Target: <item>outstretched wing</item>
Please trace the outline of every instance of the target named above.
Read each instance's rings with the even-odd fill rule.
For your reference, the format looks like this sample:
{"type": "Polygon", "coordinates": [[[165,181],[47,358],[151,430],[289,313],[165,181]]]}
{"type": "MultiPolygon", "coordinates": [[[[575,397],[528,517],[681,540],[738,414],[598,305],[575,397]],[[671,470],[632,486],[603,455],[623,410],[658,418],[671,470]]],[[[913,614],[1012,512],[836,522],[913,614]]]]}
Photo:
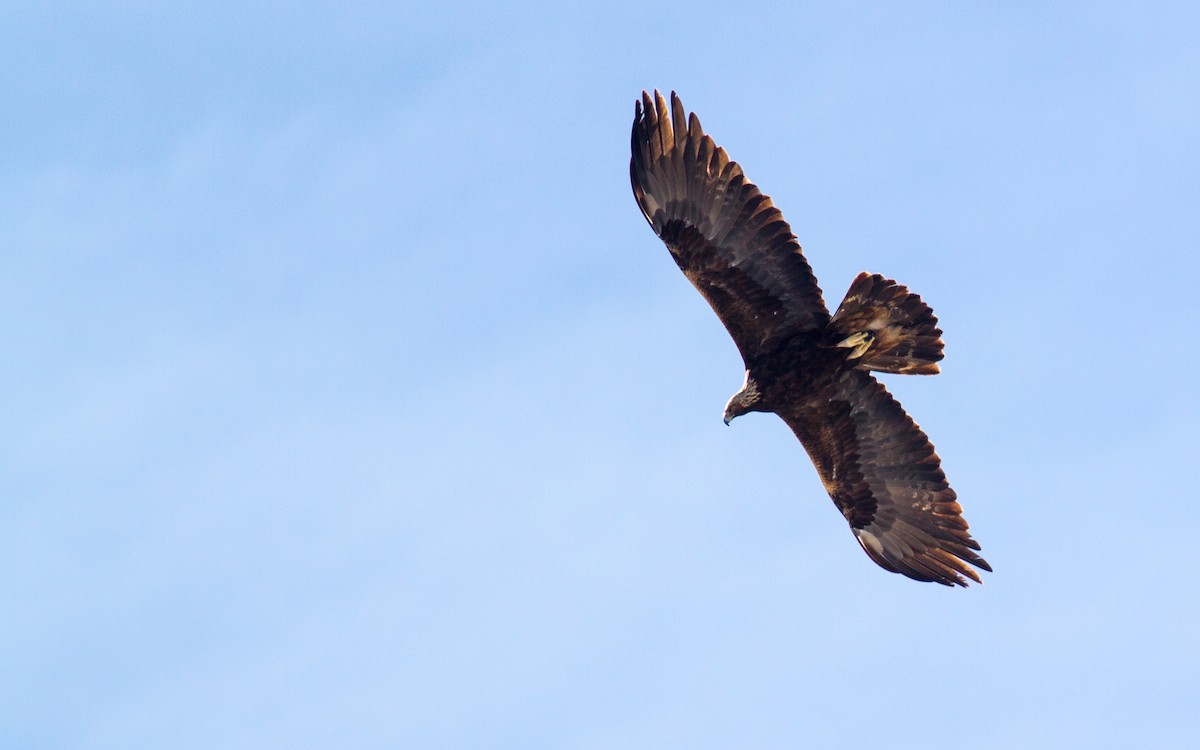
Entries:
{"type": "Polygon", "coordinates": [[[646,92],[635,106],[630,170],[633,192],[646,219],[670,250],[679,267],[715,310],[734,340],[748,367],[755,358],[795,333],[823,327],[830,317],[812,272],[791,229],[768,197],[746,179],[740,167],[703,132],[695,113],[686,119],[680,99],[672,92],[670,109],[657,90],[653,102],[646,92]]]}
{"type": "Polygon", "coordinates": [[[882,385],[866,372],[851,370],[832,386],[827,399],[779,412],[809,453],[831,498],[847,520],[866,553],[881,567],[917,580],[965,586],[963,575],[981,583],[979,575],[971,566],[991,572],[991,567],[976,553],[980,545],[972,539],[953,490],[949,486],[931,442],[882,385]]]}

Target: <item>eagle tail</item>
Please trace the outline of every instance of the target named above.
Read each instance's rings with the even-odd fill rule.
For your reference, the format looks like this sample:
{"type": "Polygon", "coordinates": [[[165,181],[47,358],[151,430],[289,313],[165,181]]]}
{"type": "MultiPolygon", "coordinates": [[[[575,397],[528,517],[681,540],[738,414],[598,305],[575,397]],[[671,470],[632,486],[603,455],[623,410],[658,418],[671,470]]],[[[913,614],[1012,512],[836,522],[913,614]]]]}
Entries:
{"type": "Polygon", "coordinates": [[[941,370],[937,364],[943,357],[942,333],[931,308],[916,294],[894,281],[877,274],[862,273],[857,276],[829,324],[835,345],[849,350],[848,356],[858,360],[857,365],[860,369],[901,374],[936,374],[941,370]]]}

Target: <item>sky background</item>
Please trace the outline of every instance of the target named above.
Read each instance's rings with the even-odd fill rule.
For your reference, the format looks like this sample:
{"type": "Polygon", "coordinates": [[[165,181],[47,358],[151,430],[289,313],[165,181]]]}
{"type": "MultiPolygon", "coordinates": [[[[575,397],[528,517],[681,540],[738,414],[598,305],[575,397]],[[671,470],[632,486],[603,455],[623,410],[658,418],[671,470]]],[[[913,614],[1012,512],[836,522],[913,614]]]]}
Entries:
{"type": "Polygon", "coordinates": [[[739,4],[448,3],[7,3],[0,12],[0,389],[0,746],[15,748],[829,748],[1196,747],[1200,742],[1195,453],[1200,171],[1200,9],[1194,4],[1025,3],[739,4]],[[969,591],[917,583],[878,569],[860,550],[789,430],[769,414],[721,424],[723,405],[744,377],[734,344],[640,216],[627,182],[633,100],[652,87],[673,90],[791,221],[832,307],[861,269],[888,275],[923,295],[941,319],[948,351],[940,377],[883,379],[934,441],[994,573],[969,591]]]}

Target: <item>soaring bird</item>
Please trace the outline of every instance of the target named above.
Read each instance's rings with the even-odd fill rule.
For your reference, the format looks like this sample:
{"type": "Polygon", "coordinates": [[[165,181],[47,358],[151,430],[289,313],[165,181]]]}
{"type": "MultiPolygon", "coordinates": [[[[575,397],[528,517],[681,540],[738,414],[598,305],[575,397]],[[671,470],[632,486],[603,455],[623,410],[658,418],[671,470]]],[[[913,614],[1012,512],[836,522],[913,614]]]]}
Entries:
{"type": "Polygon", "coordinates": [[[656,90],[652,98],[646,91],[635,105],[630,170],[633,192],[642,213],[688,279],[712,307],[732,337],[745,363],[745,383],[725,407],[724,422],[749,412],[774,412],[791,428],[811,458],[825,488],[866,554],[883,569],[920,581],[966,586],[966,578],[982,583],[976,568],[991,571],[972,536],[930,440],[871,373],[937,374],[943,354],[941,332],[931,308],[907,288],[880,275],[863,273],[855,278],[837,311],[831,316],[795,235],[777,208],[703,130],[695,113],[688,115],[673,91],[669,105],[656,90]]]}

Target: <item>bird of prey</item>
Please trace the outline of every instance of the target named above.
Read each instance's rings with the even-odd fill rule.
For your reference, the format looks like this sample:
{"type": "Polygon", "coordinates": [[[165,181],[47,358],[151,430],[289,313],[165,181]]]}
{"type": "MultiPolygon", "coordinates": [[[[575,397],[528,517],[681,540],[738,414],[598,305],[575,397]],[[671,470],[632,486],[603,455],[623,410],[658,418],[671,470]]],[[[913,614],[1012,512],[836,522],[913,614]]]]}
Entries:
{"type": "Polygon", "coordinates": [[[822,483],[867,555],[882,568],[921,581],[967,586],[966,578],[982,583],[976,568],[992,571],[980,554],[930,440],[870,372],[937,374],[942,356],[941,332],[931,308],[907,288],[883,276],[864,273],[855,278],[837,311],[831,316],[795,235],[777,208],[703,130],[695,113],[688,116],[674,91],[669,105],[657,91],[635,103],[630,170],[633,191],[642,213],[688,279],[714,309],[741,353],[746,369],[745,384],[727,403],[724,422],[749,412],[775,412],[793,430],[814,463],[822,483]]]}

